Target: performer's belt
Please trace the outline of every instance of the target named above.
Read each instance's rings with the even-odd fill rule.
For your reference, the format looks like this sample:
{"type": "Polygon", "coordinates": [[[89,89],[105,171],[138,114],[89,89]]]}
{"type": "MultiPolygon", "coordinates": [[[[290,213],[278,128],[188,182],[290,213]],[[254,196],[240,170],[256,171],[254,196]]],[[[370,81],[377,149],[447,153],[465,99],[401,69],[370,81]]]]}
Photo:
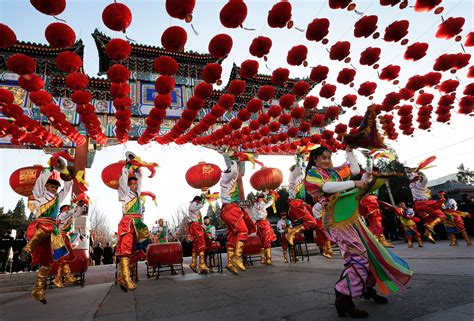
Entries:
{"type": "Polygon", "coordinates": [[[40,217],[35,220],[35,221],[42,222],[40,223],[45,223],[56,224],[56,220],[53,219],[48,217],[40,217]]]}
{"type": "Polygon", "coordinates": [[[126,213],[122,215],[125,216],[138,216],[142,217],[143,215],[139,213],[126,213]]]}

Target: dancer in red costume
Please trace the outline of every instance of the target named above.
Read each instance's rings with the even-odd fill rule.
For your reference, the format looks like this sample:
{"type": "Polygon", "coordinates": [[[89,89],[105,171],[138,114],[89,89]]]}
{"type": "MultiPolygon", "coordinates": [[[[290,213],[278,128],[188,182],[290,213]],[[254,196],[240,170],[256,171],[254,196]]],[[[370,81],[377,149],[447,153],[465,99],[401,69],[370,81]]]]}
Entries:
{"type": "Polygon", "coordinates": [[[68,250],[69,254],[57,261],[59,264],[57,273],[52,283],[58,288],[64,287],[63,281],[69,284],[74,284],[77,280],[73,275],[70,268],[69,263],[75,260],[75,256],[73,251],[69,234],[73,229],[75,217],[76,218],[82,215],[87,211],[88,199],[87,195],[83,193],[77,196],[72,202],[72,206],[66,205],[61,206],[57,221],[60,232],[63,239],[68,250]]]}
{"type": "Polygon", "coordinates": [[[288,246],[286,237],[287,229],[292,227],[292,223],[291,222],[287,217],[286,212],[282,212],[281,215],[281,219],[278,221],[277,226],[277,230],[280,234],[281,237],[282,251],[285,263],[288,263],[288,256],[287,252],[288,246]]]}
{"type": "Polygon", "coordinates": [[[121,203],[123,216],[118,226],[118,240],[116,246],[116,256],[119,260],[119,269],[117,279],[118,284],[124,292],[136,289],[136,284],[132,281],[131,274],[131,266],[135,263],[130,261],[135,254],[137,242],[142,242],[149,239],[149,230],[143,221],[143,206],[141,198],[142,173],[140,167],[145,166],[149,168],[157,166],[156,164],[148,164],[143,162],[137,157],[133,153],[127,152],[126,157],[127,162],[123,168],[119,181],[119,189],[118,187],[119,200],[121,203]]]}
{"type": "Polygon", "coordinates": [[[406,206],[405,202],[400,202],[399,207],[395,207],[387,203],[381,201],[380,203],[385,209],[393,211],[397,215],[399,216],[402,225],[404,230],[405,238],[408,244],[408,248],[413,248],[413,239],[415,238],[418,243],[418,247],[423,247],[423,242],[420,234],[417,228],[416,223],[420,221],[419,217],[415,217],[415,213],[413,209],[406,206]]]}
{"type": "Polygon", "coordinates": [[[466,231],[464,224],[463,217],[471,217],[470,213],[459,211],[457,209],[457,202],[451,198],[445,199],[446,193],[444,192],[438,192],[439,199],[444,201],[443,210],[446,216],[446,219],[444,223],[446,231],[450,239],[450,246],[457,246],[458,244],[456,234],[460,234],[464,239],[467,246],[471,246],[472,242],[469,236],[466,231]]]}
{"type": "Polygon", "coordinates": [[[303,223],[288,229],[286,238],[289,245],[293,247],[294,238],[302,232],[312,230],[316,230],[316,244],[320,249],[322,255],[328,258],[332,258],[333,253],[332,251],[331,242],[322,228],[322,223],[320,219],[319,223],[312,214],[312,207],[304,202],[306,195],[304,183],[305,173],[305,168],[303,164],[303,155],[297,153],[296,157],[297,161],[295,165],[290,168],[291,173],[289,179],[289,184],[288,188],[289,194],[289,218],[294,222],[301,220],[303,223]]]}
{"type": "Polygon", "coordinates": [[[387,241],[384,235],[384,229],[382,223],[383,217],[381,212],[379,208],[378,197],[373,194],[367,194],[361,201],[359,206],[359,210],[360,214],[367,218],[369,222],[368,227],[372,233],[384,247],[393,248],[393,245],[387,241]]]}
{"type": "Polygon", "coordinates": [[[227,254],[228,262],[226,267],[232,274],[238,274],[238,269],[245,271],[245,267],[242,260],[243,248],[248,236],[249,232],[246,224],[250,224],[245,216],[246,212],[241,209],[239,204],[240,202],[238,186],[237,182],[239,174],[239,163],[237,159],[231,158],[229,167],[223,174],[220,181],[221,189],[221,196],[222,206],[220,214],[221,218],[227,225],[227,254]]]}
{"type": "Polygon", "coordinates": [[[206,274],[210,271],[208,267],[205,262],[205,257],[206,243],[211,243],[205,231],[201,225],[201,214],[200,209],[204,206],[205,198],[205,194],[200,196],[195,196],[189,206],[188,211],[189,234],[190,234],[193,244],[192,257],[192,261],[189,266],[193,272],[202,274],[206,274]],[[199,271],[197,264],[197,257],[199,257],[199,271]]]}
{"type": "Polygon", "coordinates": [[[75,173],[67,172],[69,168],[66,168],[65,161],[55,155],[51,158],[50,163],[51,167],[43,169],[40,175],[37,179],[33,188],[33,194],[35,202],[35,209],[34,213],[36,218],[27,228],[26,234],[29,241],[20,254],[19,259],[25,261],[30,253],[32,256],[32,265],[41,264],[37,274],[36,283],[31,293],[34,298],[44,304],[47,303],[45,292],[46,284],[53,261],[57,261],[62,257],[68,254],[67,249],[57,227],[56,220],[59,213],[59,206],[71,190],[75,173]],[[58,170],[67,175],[68,180],[64,182],[64,188],[58,193],[60,185],[59,181],[51,177],[53,173],[58,174],[58,170]]]}
{"type": "Polygon", "coordinates": [[[435,226],[444,222],[445,220],[445,215],[442,209],[443,200],[430,200],[430,193],[427,187],[428,180],[425,174],[417,169],[413,171],[409,171],[408,176],[410,182],[409,186],[414,200],[414,209],[417,215],[423,219],[425,228],[424,236],[432,243],[436,243],[433,237],[435,226]]]}
{"type": "Polygon", "coordinates": [[[276,237],[270,223],[267,218],[267,208],[272,206],[274,200],[272,195],[268,196],[264,194],[257,194],[255,202],[252,209],[253,215],[256,221],[257,230],[257,234],[259,238],[262,245],[260,252],[261,260],[261,264],[265,264],[270,266],[274,266],[272,262],[271,256],[271,252],[272,242],[276,240],[276,237]]]}

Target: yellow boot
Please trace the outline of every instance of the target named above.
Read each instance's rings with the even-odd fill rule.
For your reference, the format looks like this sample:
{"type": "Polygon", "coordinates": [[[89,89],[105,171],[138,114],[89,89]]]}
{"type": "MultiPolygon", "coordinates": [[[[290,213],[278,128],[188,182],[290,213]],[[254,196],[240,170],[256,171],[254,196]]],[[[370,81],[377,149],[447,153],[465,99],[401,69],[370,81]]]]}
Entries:
{"type": "Polygon", "coordinates": [[[442,219],[440,218],[435,218],[431,223],[425,224],[425,232],[424,236],[432,243],[435,244],[436,242],[433,237],[434,232],[434,228],[437,224],[442,223],[442,219]]]}
{"type": "Polygon", "coordinates": [[[242,241],[238,241],[237,240],[235,249],[234,254],[231,258],[231,261],[233,265],[237,267],[241,270],[244,271],[246,270],[242,260],[242,257],[244,244],[242,241]]]}
{"type": "Polygon", "coordinates": [[[209,268],[207,266],[205,262],[205,252],[200,252],[199,255],[199,273],[202,274],[207,274],[209,272],[209,268]]]}
{"type": "Polygon", "coordinates": [[[460,232],[461,236],[463,237],[466,242],[467,247],[468,246],[472,246],[472,242],[469,236],[466,231],[467,230],[464,230],[460,232]]]}
{"type": "Polygon", "coordinates": [[[50,233],[48,233],[40,229],[38,229],[33,236],[29,241],[23,248],[19,255],[19,260],[23,261],[27,261],[28,257],[36,247],[41,242],[48,237],[50,237],[50,233]]]}
{"type": "Polygon", "coordinates": [[[53,283],[56,288],[62,288],[64,287],[63,280],[63,271],[61,263],[58,268],[57,274],[56,275],[54,279],[53,278],[53,283]]]}
{"type": "Polygon", "coordinates": [[[274,266],[273,262],[272,264],[271,252],[271,248],[267,248],[265,249],[265,253],[266,259],[265,264],[269,266],[274,266]]]}
{"type": "Polygon", "coordinates": [[[197,266],[197,256],[198,254],[194,252],[192,254],[192,261],[190,265],[189,266],[189,267],[193,272],[198,273],[199,273],[197,266]]]}
{"type": "Polygon", "coordinates": [[[284,263],[288,263],[289,261],[288,260],[288,256],[287,251],[283,250],[282,254],[283,252],[284,262],[284,263]]]}
{"type": "Polygon", "coordinates": [[[384,235],[385,234],[380,234],[376,236],[378,237],[377,238],[381,245],[387,248],[391,248],[395,247],[391,243],[387,241],[384,235]]]}
{"type": "Polygon", "coordinates": [[[117,280],[118,283],[123,291],[126,292],[129,290],[135,290],[136,288],[136,284],[132,281],[131,277],[130,266],[130,258],[126,257],[121,257],[119,264],[119,276],[117,280]]]}
{"type": "Polygon", "coordinates": [[[261,259],[260,263],[262,264],[266,264],[265,255],[265,250],[266,249],[262,248],[260,250],[260,259],[261,259]]]}
{"type": "Polygon", "coordinates": [[[64,281],[69,284],[73,284],[77,282],[77,280],[73,275],[70,268],[69,264],[65,263],[62,269],[62,270],[64,274],[64,281]]]}
{"type": "Polygon", "coordinates": [[[421,237],[417,237],[418,247],[423,247],[423,241],[421,237]]]}
{"type": "Polygon", "coordinates": [[[239,274],[237,268],[237,267],[232,264],[231,258],[234,254],[234,248],[227,248],[227,262],[226,269],[230,271],[232,273],[236,275],[238,275],[239,274]]]}
{"type": "Polygon", "coordinates": [[[290,246],[293,246],[294,244],[294,240],[296,236],[305,231],[305,229],[303,225],[299,225],[292,228],[288,228],[287,236],[287,241],[290,246]]]}
{"type": "Polygon", "coordinates": [[[322,249],[323,250],[321,254],[323,256],[330,259],[332,258],[332,256],[330,252],[331,246],[331,241],[328,240],[323,246],[322,249]]]}
{"type": "Polygon", "coordinates": [[[31,293],[31,296],[35,299],[39,301],[44,304],[48,303],[47,302],[45,294],[45,291],[47,279],[49,275],[50,267],[41,266],[37,274],[36,283],[31,293]]]}

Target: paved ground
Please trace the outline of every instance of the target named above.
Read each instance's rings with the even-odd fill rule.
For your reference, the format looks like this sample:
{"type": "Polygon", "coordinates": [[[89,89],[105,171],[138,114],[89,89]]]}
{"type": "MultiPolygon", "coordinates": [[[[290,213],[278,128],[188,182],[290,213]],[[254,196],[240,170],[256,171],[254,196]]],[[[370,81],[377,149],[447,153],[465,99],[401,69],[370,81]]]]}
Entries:
{"type": "MultiPolygon", "coordinates": [[[[333,304],[334,300],[333,285],[340,273],[342,264],[340,257],[330,260],[317,256],[312,256],[310,261],[293,264],[283,264],[280,251],[274,250],[275,267],[265,267],[258,264],[237,276],[227,273],[204,276],[196,275],[186,268],[186,275],[170,276],[168,272],[158,280],[148,280],[142,271],[138,289],[131,293],[124,293],[112,283],[114,270],[113,266],[92,267],[87,274],[87,284],[84,288],[76,287],[47,290],[48,304],[44,305],[32,300],[26,291],[0,293],[0,320],[203,320],[338,320],[333,304]]],[[[395,252],[408,261],[415,273],[407,292],[389,296],[390,304],[381,306],[362,300],[355,303],[366,310],[371,314],[370,320],[414,320],[418,321],[435,320],[474,320],[474,247],[467,247],[462,243],[456,248],[450,248],[445,240],[435,245],[428,244],[423,248],[407,249],[404,243],[396,244],[395,252]]],[[[0,288],[14,290],[12,282],[22,283],[32,282],[33,275],[25,273],[11,276],[0,275],[0,288]]]]}

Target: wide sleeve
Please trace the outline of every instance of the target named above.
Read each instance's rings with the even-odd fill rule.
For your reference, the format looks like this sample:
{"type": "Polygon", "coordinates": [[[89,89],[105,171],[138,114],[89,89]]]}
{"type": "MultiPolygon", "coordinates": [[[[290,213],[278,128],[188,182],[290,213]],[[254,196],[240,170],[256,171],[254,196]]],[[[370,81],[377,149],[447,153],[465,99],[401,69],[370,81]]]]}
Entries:
{"type": "Polygon", "coordinates": [[[63,188],[58,194],[59,203],[62,203],[72,189],[73,184],[73,180],[69,180],[71,181],[66,181],[64,182],[64,186],[63,188]]]}
{"type": "Polygon", "coordinates": [[[234,160],[231,160],[230,170],[228,172],[224,172],[224,173],[221,179],[221,184],[228,184],[238,176],[238,162],[234,160]]]}
{"type": "Polygon", "coordinates": [[[35,184],[33,188],[33,195],[35,199],[39,199],[39,198],[43,197],[46,191],[45,185],[52,173],[52,172],[49,168],[45,168],[45,170],[44,168],[37,179],[36,178],[35,184]]]}
{"type": "Polygon", "coordinates": [[[142,171],[140,168],[136,168],[134,174],[137,179],[137,186],[138,184],[137,190],[137,194],[140,195],[141,193],[143,180],[142,171]]]}
{"type": "Polygon", "coordinates": [[[353,152],[348,150],[347,152],[346,150],[346,158],[350,168],[350,173],[353,175],[358,175],[360,172],[360,167],[355,156],[353,152]]]}
{"type": "Polygon", "coordinates": [[[320,195],[322,191],[322,188],[325,182],[325,181],[320,173],[313,168],[309,170],[306,176],[305,181],[305,188],[307,193],[313,197],[313,199],[317,199],[320,195]]]}
{"type": "Polygon", "coordinates": [[[122,173],[119,179],[119,186],[118,188],[119,200],[123,201],[124,199],[125,201],[125,196],[129,194],[128,177],[129,169],[127,165],[125,165],[122,170],[122,173]]]}

